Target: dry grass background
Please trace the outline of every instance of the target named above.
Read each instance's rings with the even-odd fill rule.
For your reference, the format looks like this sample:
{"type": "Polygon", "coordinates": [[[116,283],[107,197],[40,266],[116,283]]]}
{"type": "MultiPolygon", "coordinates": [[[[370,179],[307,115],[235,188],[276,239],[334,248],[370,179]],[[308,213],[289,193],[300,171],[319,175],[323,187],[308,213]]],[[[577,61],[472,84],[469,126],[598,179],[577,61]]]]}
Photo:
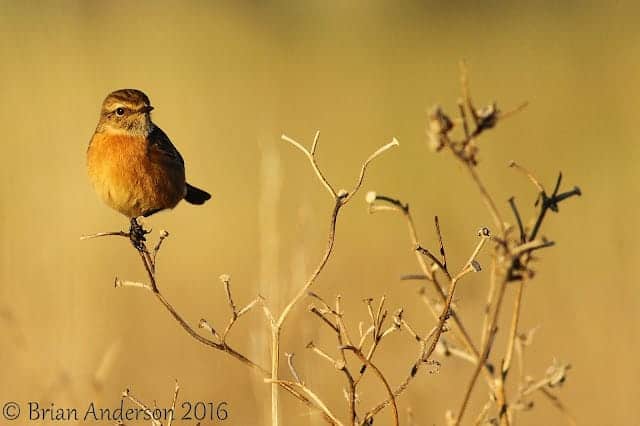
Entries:
{"type": "MultiPolygon", "coordinates": [[[[545,230],[559,245],[544,252],[541,272],[526,291],[522,328],[541,326],[529,358],[530,373],[540,375],[555,356],[574,365],[561,396],[581,424],[633,424],[640,421],[634,405],[640,397],[638,362],[640,310],[634,259],[639,258],[637,113],[640,109],[637,5],[614,3],[516,5],[465,2],[443,5],[414,2],[327,4],[322,2],[164,3],[73,2],[41,4],[5,1],[0,4],[0,126],[4,131],[0,191],[0,315],[4,349],[0,354],[0,401],[53,400],[57,406],[115,405],[123,388],[130,385],[144,398],[169,405],[175,377],[181,381],[183,399],[229,401],[231,425],[268,424],[269,389],[242,365],[191,340],[145,292],[113,288],[113,276],[142,280],[145,275],[134,252],[122,240],[78,241],[80,234],[127,227],[126,220],[99,203],[85,178],[84,155],[103,97],[114,88],[135,87],[147,91],[155,107],[154,120],[168,133],[186,158],[189,180],[213,192],[214,201],[199,209],[184,205],[147,221],[154,228],[173,232],[158,261],[163,291],[189,320],[226,321],[228,311],[217,276],[231,273],[238,303],[250,301],[259,290],[270,300],[292,294],[322,253],[331,203],[300,154],[278,139],[282,132],[309,143],[316,128],[322,131],[320,162],[333,183],[350,186],[364,157],[395,135],[403,145],[374,165],[364,187],[409,200],[424,240],[435,242],[431,219],[439,214],[452,263],[461,264],[475,242],[475,230],[491,221],[463,170],[452,158],[434,155],[425,148],[425,109],[440,101],[451,111],[458,89],[458,59],[468,60],[476,100],[481,104],[495,99],[506,107],[528,99],[530,106],[484,140],[480,172],[506,213],[508,196],[516,194],[522,208],[536,199],[529,184],[505,166],[513,158],[528,166],[549,183],[560,168],[571,183],[579,184],[587,196],[561,207],[563,215],[550,217],[545,230]],[[95,386],[94,375],[108,352],[110,361],[95,386]]],[[[390,307],[404,305],[408,316],[425,318],[424,331],[432,325],[411,284],[397,277],[417,270],[402,221],[392,215],[368,216],[364,201],[355,200],[340,219],[335,253],[316,288],[326,296],[341,292],[352,314],[366,315],[360,298],[387,295],[390,307]]],[[[419,424],[444,424],[443,409],[456,407],[472,367],[450,359],[435,376],[422,376],[400,400],[402,410],[410,405],[419,424]]],[[[298,326],[287,330],[284,349],[297,352],[300,372],[334,405],[341,399],[339,374],[312,367],[317,361],[303,351],[307,340],[324,338],[301,304],[292,315],[298,326]]],[[[238,326],[233,342],[260,358],[268,333],[257,314],[238,326]]],[[[466,318],[478,315],[486,280],[474,277],[459,289],[457,301],[466,318]]],[[[397,378],[414,355],[411,343],[398,338],[396,350],[381,352],[381,367],[397,378]]],[[[560,415],[542,399],[533,413],[521,416],[521,424],[563,424],[560,415]]],[[[284,396],[283,410],[288,424],[323,424],[298,403],[284,396]]],[[[486,398],[479,386],[474,401],[486,398]]]]}

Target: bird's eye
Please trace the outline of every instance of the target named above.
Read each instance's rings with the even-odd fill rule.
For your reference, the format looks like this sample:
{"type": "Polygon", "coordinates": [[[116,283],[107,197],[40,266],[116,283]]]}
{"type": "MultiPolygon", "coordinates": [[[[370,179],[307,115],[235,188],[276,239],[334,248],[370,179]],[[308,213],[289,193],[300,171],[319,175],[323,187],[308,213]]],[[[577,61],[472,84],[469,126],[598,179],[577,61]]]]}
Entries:
{"type": "Polygon", "coordinates": [[[116,109],[116,112],[115,110],[117,116],[123,116],[125,112],[124,108],[120,107],[116,109]]]}

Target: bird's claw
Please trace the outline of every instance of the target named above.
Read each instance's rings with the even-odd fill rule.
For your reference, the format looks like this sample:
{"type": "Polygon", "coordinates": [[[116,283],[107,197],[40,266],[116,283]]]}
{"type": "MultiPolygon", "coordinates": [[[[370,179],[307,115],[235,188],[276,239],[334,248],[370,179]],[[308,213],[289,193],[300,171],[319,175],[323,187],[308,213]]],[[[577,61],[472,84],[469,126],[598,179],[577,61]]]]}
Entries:
{"type": "Polygon", "coordinates": [[[145,245],[146,239],[145,235],[151,232],[146,230],[140,224],[137,220],[137,218],[131,218],[131,224],[129,232],[129,237],[132,244],[138,251],[142,251],[145,249],[145,245]]]}

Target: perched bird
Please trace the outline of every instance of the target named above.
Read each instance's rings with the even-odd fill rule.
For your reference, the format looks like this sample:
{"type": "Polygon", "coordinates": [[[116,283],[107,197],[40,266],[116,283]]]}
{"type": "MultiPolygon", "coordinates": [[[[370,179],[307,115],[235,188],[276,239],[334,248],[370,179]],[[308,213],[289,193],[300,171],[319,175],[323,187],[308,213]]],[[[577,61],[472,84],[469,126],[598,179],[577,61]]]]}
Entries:
{"type": "Polygon", "coordinates": [[[183,158],[165,133],[152,122],[150,114],[153,109],[147,96],[141,91],[133,89],[121,89],[113,92],[107,96],[103,102],[97,127],[87,149],[87,167],[89,176],[94,188],[100,197],[106,204],[131,219],[131,233],[142,231],[136,219],[141,216],[147,217],[161,210],[173,208],[183,199],[192,204],[200,205],[211,198],[210,194],[187,183],[185,179],[185,168],[183,158]]]}

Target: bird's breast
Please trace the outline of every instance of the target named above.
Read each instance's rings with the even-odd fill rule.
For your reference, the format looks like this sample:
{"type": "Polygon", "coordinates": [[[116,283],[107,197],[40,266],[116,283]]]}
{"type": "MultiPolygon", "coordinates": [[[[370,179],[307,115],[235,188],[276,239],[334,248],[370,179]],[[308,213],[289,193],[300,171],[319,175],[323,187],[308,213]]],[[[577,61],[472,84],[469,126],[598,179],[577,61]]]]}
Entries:
{"type": "Polygon", "coordinates": [[[143,137],[123,134],[96,133],[90,143],[87,153],[87,165],[89,176],[98,195],[111,207],[129,217],[137,217],[151,211],[172,208],[183,198],[186,192],[184,169],[160,162],[149,155],[147,139],[143,137]]]}

